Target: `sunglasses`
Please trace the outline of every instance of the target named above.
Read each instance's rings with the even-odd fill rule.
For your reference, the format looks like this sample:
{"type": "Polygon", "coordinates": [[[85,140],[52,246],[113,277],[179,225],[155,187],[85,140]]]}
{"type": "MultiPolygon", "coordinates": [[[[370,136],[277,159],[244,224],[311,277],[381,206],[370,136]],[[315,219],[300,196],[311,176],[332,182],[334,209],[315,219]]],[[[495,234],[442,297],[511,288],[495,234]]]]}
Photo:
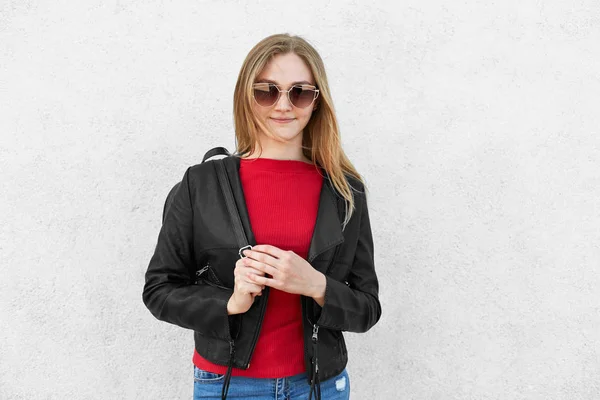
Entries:
{"type": "Polygon", "coordinates": [[[317,98],[319,94],[319,90],[314,86],[303,84],[294,85],[289,90],[282,90],[276,85],[272,83],[255,83],[253,86],[253,95],[257,104],[263,107],[270,107],[277,103],[282,93],[286,93],[289,101],[294,107],[301,108],[310,107],[317,98]]]}

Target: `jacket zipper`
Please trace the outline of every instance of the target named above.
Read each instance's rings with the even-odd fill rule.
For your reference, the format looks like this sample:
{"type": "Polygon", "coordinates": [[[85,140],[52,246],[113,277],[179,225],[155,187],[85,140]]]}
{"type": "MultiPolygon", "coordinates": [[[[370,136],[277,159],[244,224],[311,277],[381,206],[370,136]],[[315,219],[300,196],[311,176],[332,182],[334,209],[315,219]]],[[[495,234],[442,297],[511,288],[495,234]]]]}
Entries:
{"type": "Polygon", "coordinates": [[[257,328],[255,331],[249,354],[245,361],[246,369],[250,368],[250,360],[253,354],[255,347],[257,343],[259,334],[261,329],[264,318],[265,312],[270,290],[270,288],[266,287],[261,297],[264,297],[263,302],[261,306],[260,316],[257,328]]]}
{"type": "Polygon", "coordinates": [[[318,374],[318,359],[315,354],[317,345],[318,345],[318,336],[319,326],[316,324],[314,324],[313,327],[312,339],[313,347],[313,358],[315,366],[315,373],[318,374]]]}
{"type": "Polygon", "coordinates": [[[219,288],[228,290],[232,290],[231,288],[227,288],[227,287],[221,284],[221,283],[216,276],[213,271],[210,270],[210,265],[207,264],[207,265],[202,268],[196,272],[196,284],[199,282],[202,275],[203,274],[208,271],[209,277],[213,277],[213,279],[218,282],[214,282],[207,278],[208,279],[204,279],[201,281],[211,286],[219,288]]]}
{"type": "Polygon", "coordinates": [[[317,355],[318,337],[319,326],[316,324],[314,324],[313,327],[312,340],[313,346],[313,350],[314,370],[315,376],[318,376],[318,359],[317,355]]]}
{"type": "MultiPolygon", "coordinates": [[[[313,328],[311,340],[312,340],[313,351],[312,355],[314,367],[315,368],[314,372],[318,375],[318,360],[315,356],[316,352],[316,348],[318,344],[318,337],[319,325],[315,322],[313,323],[306,314],[305,316],[313,328]]],[[[327,275],[331,269],[339,252],[341,245],[341,243],[337,245],[335,250],[330,263],[325,271],[325,275],[327,275]]],[[[310,377],[311,385],[312,383],[313,377],[310,377]]],[[[305,313],[307,312],[303,307],[303,312],[305,313]]],[[[306,346],[305,349],[306,352],[306,346]]]]}
{"type": "Polygon", "coordinates": [[[204,272],[208,270],[209,266],[207,265],[200,269],[201,270],[196,271],[196,279],[195,284],[197,284],[199,280],[199,279],[204,272]]]}
{"type": "Polygon", "coordinates": [[[315,395],[315,400],[321,400],[320,384],[318,362],[318,333],[319,327],[315,324],[313,327],[312,339],[313,353],[312,372],[310,378],[310,390],[308,400],[313,400],[313,392],[315,395]]]}
{"type": "MultiPolygon", "coordinates": [[[[264,317],[266,309],[267,302],[269,295],[269,288],[265,288],[262,297],[264,298],[263,303],[261,306],[261,309],[259,322],[254,334],[252,344],[250,350],[249,355],[245,361],[246,369],[250,368],[250,360],[251,358],[258,340],[259,335],[264,317]]],[[[210,270],[210,265],[207,265],[202,268],[196,272],[197,283],[203,273],[207,272],[209,276],[218,281],[218,279],[212,270],[210,270]]],[[[213,282],[208,279],[201,280],[209,285],[223,289],[232,290],[224,286],[219,283],[213,282]]],[[[233,346],[233,340],[230,344],[230,346],[233,346]]]]}

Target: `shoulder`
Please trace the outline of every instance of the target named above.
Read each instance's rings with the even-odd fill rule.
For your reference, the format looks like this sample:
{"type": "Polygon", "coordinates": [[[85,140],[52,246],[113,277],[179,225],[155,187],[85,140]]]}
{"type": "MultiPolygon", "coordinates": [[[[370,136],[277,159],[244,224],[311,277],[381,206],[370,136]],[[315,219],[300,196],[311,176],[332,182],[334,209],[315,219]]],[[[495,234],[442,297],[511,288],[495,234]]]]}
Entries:
{"type": "Polygon", "coordinates": [[[212,179],[211,177],[215,175],[214,161],[205,161],[207,162],[192,165],[187,167],[180,182],[191,189],[195,187],[203,186],[212,179]]]}
{"type": "Polygon", "coordinates": [[[345,177],[350,187],[350,189],[355,200],[362,202],[366,200],[366,187],[363,181],[354,176],[345,173],[345,177]]]}
{"type": "Polygon", "coordinates": [[[365,186],[363,182],[359,179],[351,175],[347,174],[345,174],[346,179],[351,188],[354,192],[359,192],[364,193],[365,189],[365,186]]]}
{"type": "Polygon", "coordinates": [[[227,166],[231,166],[236,163],[235,157],[229,156],[224,158],[207,160],[201,163],[189,166],[187,172],[191,177],[200,177],[213,176],[215,175],[216,165],[218,163],[222,163],[227,166]]]}
{"type": "Polygon", "coordinates": [[[217,164],[221,164],[224,165],[229,174],[236,174],[236,172],[239,168],[239,159],[234,156],[228,156],[218,159],[213,159],[205,161],[201,163],[189,166],[186,171],[184,177],[190,186],[203,186],[212,182],[218,181],[217,172],[217,164]]]}
{"type": "Polygon", "coordinates": [[[192,165],[188,167],[187,172],[190,177],[199,177],[214,173],[214,164],[217,160],[209,160],[198,164],[192,165]]]}

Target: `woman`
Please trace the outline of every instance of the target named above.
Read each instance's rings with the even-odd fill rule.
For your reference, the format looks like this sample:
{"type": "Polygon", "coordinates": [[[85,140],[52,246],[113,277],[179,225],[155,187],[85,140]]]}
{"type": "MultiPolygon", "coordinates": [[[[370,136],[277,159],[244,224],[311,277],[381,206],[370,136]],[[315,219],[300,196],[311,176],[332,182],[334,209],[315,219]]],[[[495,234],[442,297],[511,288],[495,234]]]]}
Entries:
{"type": "Polygon", "coordinates": [[[147,270],[143,298],[146,305],[156,318],[194,330],[194,399],[215,399],[228,397],[251,399],[349,399],[350,384],[346,369],[347,353],[342,331],[365,332],[380,319],[381,308],[378,298],[378,282],[374,267],[372,237],[363,182],[341,148],[339,132],[322,59],[311,45],[301,37],[279,34],[265,38],[250,51],[241,68],[234,94],[234,114],[237,148],[236,155],[188,168],[166,212],[155,251],[147,270]],[[240,249],[216,171],[217,162],[225,165],[243,228],[252,247],[240,249]]]}

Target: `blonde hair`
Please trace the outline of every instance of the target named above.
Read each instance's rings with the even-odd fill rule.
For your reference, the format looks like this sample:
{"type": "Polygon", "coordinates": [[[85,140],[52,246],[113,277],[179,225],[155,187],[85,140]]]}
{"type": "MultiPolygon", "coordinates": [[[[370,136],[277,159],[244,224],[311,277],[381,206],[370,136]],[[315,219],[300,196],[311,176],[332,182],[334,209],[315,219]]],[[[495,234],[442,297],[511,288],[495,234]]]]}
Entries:
{"type": "Polygon", "coordinates": [[[315,49],[303,38],[286,34],[275,34],[262,40],[252,48],[242,65],[234,91],[234,121],[238,155],[253,154],[261,132],[274,136],[270,129],[254,115],[252,106],[253,98],[252,85],[265,66],[275,55],[293,53],[299,56],[310,69],[319,90],[318,104],[304,130],[302,147],[304,155],[316,165],[324,169],[336,191],[345,201],[346,211],[343,226],[347,224],[355,209],[355,203],[353,193],[354,188],[350,185],[347,176],[354,177],[364,185],[364,181],[345,154],[341,146],[340,134],[328,83],[323,61],[315,49]]]}

